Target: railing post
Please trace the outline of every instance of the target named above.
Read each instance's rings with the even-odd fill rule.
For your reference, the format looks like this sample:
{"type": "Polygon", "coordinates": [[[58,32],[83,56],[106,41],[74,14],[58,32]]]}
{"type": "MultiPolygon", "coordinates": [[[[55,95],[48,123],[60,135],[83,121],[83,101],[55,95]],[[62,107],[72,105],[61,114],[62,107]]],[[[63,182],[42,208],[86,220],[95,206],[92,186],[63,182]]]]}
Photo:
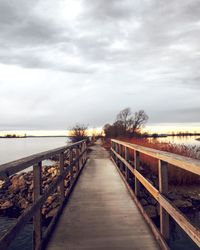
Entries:
{"type": "MultiPolygon", "coordinates": [[[[130,158],[129,154],[128,147],[125,146],[125,159],[128,164],[129,162],[129,156],[130,158]]],[[[125,166],[125,176],[128,183],[129,183],[129,177],[130,173],[128,168],[129,167],[125,166]]]]}
{"type": "MultiPolygon", "coordinates": [[[[140,153],[138,151],[134,150],[134,166],[137,171],[141,170],[140,169],[140,153]]],[[[140,195],[141,184],[140,183],[135,176],[135,195],[138,196],[140,195]]]]}
{"type": "Polygon", "coordinates": [[[87,158],[87,144],[85,140],[84,142],[84,152],[85,150],[84,155],[84,164],[87,158]]]}
{"type": "Polygon", "coordinates": [[[80,166],[79,163],[79,145],[76,146],[76,151],[75,155],[77,156],[75,156],[76,162],[76,166],[78,173],[79,171],[80,166]]]}
{"type": "MultiPolygon", "coordinates": [[[[119,167],[121,172],[123,172],[123,169],[121,160],[119,160],[119,167]]],[[[122,145],[119,144],[119,155],[122,156],[122,145]]]]}
{"type": "MultiPolygon", "coordinates": [[[[158,165],[159,171],[159,190],[161,194],[166,194],[168,191],[168,163],[161,160],[159,160],[159,167],[158,165]]],[[[169,215],[164,208],[160,205],[160,229],[161,233],[166,240],[169,239],[169,215]]]]}
{"type": "MultiPolygon", "coordinates": [[[[60,184],[60,201],[62,205],[65,199],[65,193],[64,182],[64,178],[63,178],[60,184]]],[[[60,163],[59,165],[60,169],[60,174],[61,176],[64,172],[64,152],[61,152],[59,157],[60,163]]]]}
{"type": "MultiPolygon", "coordinates": [[[[41,245],[42,235],[41,215],[41,207],[35,214],[33,218],[33,249],[35,250],[39,250],[41,245]]],[[[42,193],[42,179],[41,174],[42,162],[38,162],[38,164],[35,164],[33,167],[33,183],[34,187],[33,194],[33,202],[37,202],[36,201],[40,196],[42,193]]]]}
{"type": "Polygon", "coordinates": [[[74,179],[73,164],[72,165],[73,161],[73,148],[70,148],[69,151],[69,158],[70,172],[70,185],[72,186],[74,179]]]}
{"type": "Polygon", "coordinates": [[[80,143],[78,147],[79,151],[79,157],[80,155],[79,162],[79,171],[82,167],[82,159],[81,155],[82,149],[82,143],[80,143]]]}

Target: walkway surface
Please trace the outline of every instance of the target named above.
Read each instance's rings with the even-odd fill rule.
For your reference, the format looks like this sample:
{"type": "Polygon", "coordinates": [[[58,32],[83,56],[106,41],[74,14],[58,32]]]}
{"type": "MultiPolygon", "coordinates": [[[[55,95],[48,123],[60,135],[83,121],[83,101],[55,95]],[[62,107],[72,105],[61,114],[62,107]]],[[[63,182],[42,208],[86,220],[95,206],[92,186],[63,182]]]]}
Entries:
{"type": "Polygon", "coordinates": [[[47,247],[48,250],[77,250],[81,249],[98,250],[112,250],[123,249],[145,250],[160,249],[150,230],[128,192],[120,176],[111,160],[109,158],[107,151],[97,144],[93,147],[86,165],[76,185],[68,203],[63,212],[56,227],[52,237],[47,247]]]}

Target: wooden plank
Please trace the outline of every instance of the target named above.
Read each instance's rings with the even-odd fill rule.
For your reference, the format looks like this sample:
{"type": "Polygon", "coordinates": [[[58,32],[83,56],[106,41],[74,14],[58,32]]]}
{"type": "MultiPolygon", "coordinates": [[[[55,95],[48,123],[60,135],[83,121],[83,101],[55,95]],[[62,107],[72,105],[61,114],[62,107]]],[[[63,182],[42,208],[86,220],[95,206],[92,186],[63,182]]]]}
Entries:
{"type": "Polygon", "coordinates": [[[47,247],[48,250],[67,249],[98,249],[144,249],[153,250],[160,249],[150,230],[139,211],[133,202],[114,166],[110,160],[109,155],[105,156],[105,150],[98,145],[92,147],[91,157],[86,166],[85,170],[81,176],[80,182],[78,182],[72,195],[62,214],[53,234],[47,247]],[[100,186],[96,184],[100,182],[100,186]],[[104,159],[98,159],[102,157],[104,159]]]}
{"type": "Polygon", "coordinates": [[[171,153],[158,150],[141,146],[134,144],[128,143],[121,141],[117,140],[113,140],[114,142],[119,143],[132,149],[145,154],[164,161],[176,166],[182,169],[186,170],[195,174],[200,175],[200,161],[198,160],[192,159],[188,157],[186,157],[171,153]]]}
{"type": "Polygon", "coordinates": [[[73,159],[73,151],[74,150],[70,149],[69,154],[69,159],[70,171],[69,169],[70,173],[70,186],[72,186],[74,179],[73,164],[72,165],[73,159]]]}
{"type": "Polygon", "coordinates": [[[125,178],[122,174],[117,167],[117,166],[114,160],[112,158],[112,160],[118,171],[126,186],[132,198],[139,209],[142,215],[148,224],[153,233],[161,248],[161,249],[165,250],[169,250],[169,248],[165,240],[162,236],[159,231],[155,225],[149,217],[143,207],[140,202],[137,198],[133,191],[127,182],[125,178]]]}
{"type": "MultiPolygon", "coordinates": [[[[130,175],[129,169],[125,163],[125,177],[127,181],[129,181],[130,175]]],[[[127,147],[125,147],[125,159],[128,164],[130,157],[129,152],[127,147]]]]}
{"type": "MultiPolygon", "coordinates": [[[[38,164],[33,166],[33,202],[35,203],[40,197],[42,193],[42,179],[41,175],[42,169],[42,162],[38,162],[38,164]]],[[[41,214],[41,208],[39,208],[36,212],[33,218],[33,249],[35,250],[39,250],[42,238],[42,233],[41,214]]]]}
{"type": "MultiPolygon", "coordinates": [[[[159,176],[159,191],[164,195],[168,193],[168,163],[163,161],[159,160],[158,170],[159,176]]],[[[169,239],[169,215],[165,209],[160,205],[160,229],[161,233],[166,240],[169,239]]]]}
{"type": "Polygon", "coordinates": [[[22,229],[25,225],[41,207],[44,203],[50,194],[54,192],[62,180],[62,179],[66,177],[71,166],[76,164],[78,160],[79,159],[77,159],[72,162],[72,165],[68,166],[66,171],[64,171],[63,175],[59,175],[56,179],[57,180],[52,181],[52,182],[47,190],[45,190],[44,194],[39,197],[32,206],[28,207],[25,211],[17,220],[14,226],[3,235],[1,236],[0,241],[0,249],[7,249],[7,248],[12,241],[22,229]]]}
{"type": "Polygon", "coordinates": [[[48,244],[49,239],[53,232],[57,223],[59,222],[59,219],[61,215],[64,208],[64,205],[66,205],[71,194],[78,180],[83,169],[83,167],[78,173],[75,178],[73,182],[70,186],[69,190],[66,195],[64,203],[60,206],[57,212],[54,217],[53,217],[44,234],[41,246],[41,249],[45,249],[47,242],[48,244]]]}
{"type": "Polygon", "coordinates": [[[197,245],[198,246],[200,247],[200,229],[197,227],[191,224],[191,222],[184,216],[180,210],[176,207],[165,197],[160,194],[159,195],[158,200],[161,205],[170,215],[178,224],[187,234],[197,245]]]}
{"type": "Polygon", "coordinates": [[[136,170],[135,169],[134,174],[138,181],[142,183],[143,185],[156,200],[158,201],[159,191],[144,177],[136,170]]]}
{"type": "MultiPolygon", "coordinates": [[[[134,153],[134,165],[135,171],[136,169],[139,173],[140,167],[140,156],[139,152],[135,150],[134,153]]],[[[140,183],[137,178],[137,176],[135,176],[135,192],[136,196],[140,196],[140,191],[141,187],[140,183]]]]}
{"type": "MultiPolygon", "coordinates": [[[[135,176],[151,194],[160,204],[162,210],[161,211],[161,233],[162,231],[164,237],[168,239],[169,229],[169,223],[168,225],[169,215],[179,224],[179,225],[190,237],[200,248],[200,229],[191,224],[189,220],[183,215],[179,209],[174,206],[171,202],[160,193],[161,191],[163,194],[167,192],[168,188],[167,167],[167,162],[161,161],[159,163],[159,186],[160,192],[159,191],[154,187],[136,170],[133,171],[135,176]]],[[[130,168],[129,164],[118,154],[113,150],[112,151],[120,160],[125,162],[125,165],[129,167],[130,168]]]]}
{"type": "Polygon", "coordinates": [[[110,150],[114,153],[114,157],[120,159],[129,170],[134,176],[134,170],[131,164],[129,163],[123,158],[113,149],[110,150]]]}
{"type": "Polygon", "coordinates": [[[80,156],[79,146],[77,146],[76,149],[75,158],[78,159],[79,159],[77,162],[76,167],[78,173],[80,169],[80,156]]]}

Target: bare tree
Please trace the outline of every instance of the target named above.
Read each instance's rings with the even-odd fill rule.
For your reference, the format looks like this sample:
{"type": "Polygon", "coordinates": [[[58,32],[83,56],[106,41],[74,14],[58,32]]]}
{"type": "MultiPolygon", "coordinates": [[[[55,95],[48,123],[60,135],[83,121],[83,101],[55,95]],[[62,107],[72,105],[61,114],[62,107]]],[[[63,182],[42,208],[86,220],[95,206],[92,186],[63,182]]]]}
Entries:
{"type": "Polygon", "coordinates": [[[72,141],[75,142],[82,140],[87,138],[87,131],[88,127],[86,125],[82,124],[77,124],[71,129],[71,133],[72,141]]]}
{"type": "Polygon", "coordinates": [[[144,126],[147,122],[149,117],[148,116],[145,112],[144,110],[140,110],[137,112],[135,112],[134,116],[131,118],[129,126],[130,126],[130,131],[132,135],[133,133],[133,135],[139,132],[142,127],[144,127],[144,126]]]}
{"type": "Polygon", "coordinates": [[[116,118],[116,120],[112,125],[108,124],[107,123],[104,127],[104,132],[106,137],[110,138],[114,137],[113,138],[121,136],[134,136],[139,134],[141,128],[144,127],[144,126],[148,120],[148,117],[144,110],[140,110],[132,115],[131,109],[129,108],[125,108],[119,112],[116,118]]]}
{"type": "Polygon", "coordinates": [[[126,134],[132,118],[131,117],[132,113],[130,108],[126,108],[122,110],[121,110],[117,116],[117,121],[119,124],[119,120],[120,122],[121,131],[124,131],[124,134],[126,134]]]}

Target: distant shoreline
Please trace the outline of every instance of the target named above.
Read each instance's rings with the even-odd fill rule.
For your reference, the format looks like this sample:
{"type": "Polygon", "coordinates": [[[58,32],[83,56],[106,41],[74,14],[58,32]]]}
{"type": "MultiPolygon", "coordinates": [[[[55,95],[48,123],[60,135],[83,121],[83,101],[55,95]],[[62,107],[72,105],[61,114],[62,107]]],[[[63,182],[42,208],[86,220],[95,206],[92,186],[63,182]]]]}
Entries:
{"type": "Polygon", "coordinates": [[[17,139],[32,138],[52,138],[63,137],[61,138],[65,137],[69,137],[71,136],[60,135],[62,136],[59,135],[57,136],[24,136],[26,137],[22,136],[17,136],[13,137],[15,136],[12,137],[0,136],[0,139],[17,139]]]}

